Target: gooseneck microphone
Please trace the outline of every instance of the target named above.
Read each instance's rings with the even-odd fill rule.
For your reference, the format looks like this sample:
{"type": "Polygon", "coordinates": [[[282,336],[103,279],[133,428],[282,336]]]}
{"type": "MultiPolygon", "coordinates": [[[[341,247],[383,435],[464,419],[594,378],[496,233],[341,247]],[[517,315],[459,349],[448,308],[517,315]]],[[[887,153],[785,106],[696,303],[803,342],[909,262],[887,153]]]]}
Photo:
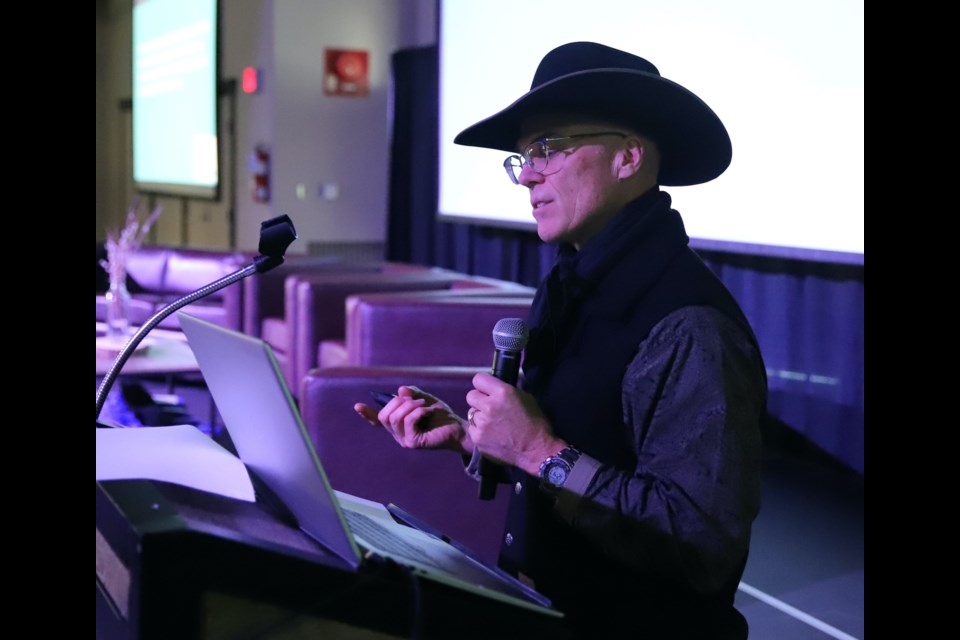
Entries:
{"type": "MultiPolygon", "coordinates": [[[[493,358],[492,375],[496,378],[516,387],[519,377],[522,353],[529,338],[529,330],[524,320],[517,318],[504,318],[497,322],[492,333],[495,350],[493,358]]],[[[493,462],[485,458],[481,458],[479,470],[480,475],[479,498],[483,500],[493,500],[496,492],[496,477],[497,470],[493,462]]]]}
{"type": "Polygon", "coordinates": [[[129,358],[146,335],[164,319],[179,309],[255,273],[263,273],[283,263],[286,249],[298,236],[290,218],[284,214],[261,223],[260,240],[258,250],[260,254],[254,258],[253,263],[237,271],[203,287],[169,304],[151,317],[124,346],[117,356],[111,368],[102,381],[97,391],[96,402],[96,416],[98,420],[109,391],[123,365],[129,358]]]}

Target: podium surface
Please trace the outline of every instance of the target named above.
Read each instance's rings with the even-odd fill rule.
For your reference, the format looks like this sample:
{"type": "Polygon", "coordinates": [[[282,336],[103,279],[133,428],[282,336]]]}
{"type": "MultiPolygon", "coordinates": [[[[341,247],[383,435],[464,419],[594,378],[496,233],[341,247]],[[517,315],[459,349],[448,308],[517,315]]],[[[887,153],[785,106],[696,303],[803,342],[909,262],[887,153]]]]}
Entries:
{"type": "Polygon", "coordinates": [[[97,482],[97,640],[131,639],[246,638],[450,638],[571,637],[557,618],[418,577],[395,564],[367,564],[357,571],[298,528],[279,506],[262,499],[250,503],[160,482],[141,480],[97,482]]]}

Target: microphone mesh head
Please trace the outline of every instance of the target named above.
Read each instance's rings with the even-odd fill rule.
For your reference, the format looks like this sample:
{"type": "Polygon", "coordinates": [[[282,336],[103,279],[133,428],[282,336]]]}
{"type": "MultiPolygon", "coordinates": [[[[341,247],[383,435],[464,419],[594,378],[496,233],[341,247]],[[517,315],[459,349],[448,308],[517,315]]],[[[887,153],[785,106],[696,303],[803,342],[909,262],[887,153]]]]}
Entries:
{"type": "Polygon", "coordinates": [[[493,341],[496,348],[509,351],[522,351],[525,347],[529,337],[529,330],[524,320],[519,318],[503,318],[497,322],[493,330],[493,341]]]}

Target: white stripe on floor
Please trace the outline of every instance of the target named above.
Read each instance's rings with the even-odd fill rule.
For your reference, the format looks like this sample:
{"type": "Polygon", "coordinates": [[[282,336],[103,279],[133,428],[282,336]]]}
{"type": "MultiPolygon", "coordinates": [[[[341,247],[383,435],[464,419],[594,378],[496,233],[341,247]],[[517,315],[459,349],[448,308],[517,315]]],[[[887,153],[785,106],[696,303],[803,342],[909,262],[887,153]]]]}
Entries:
{"type": "Polygon", "coordinates": [[[738,589],[745,593],[823,632],[839,640],[857,640],[857,638],[831,626],[818,619],[783,602],[743,582],[740,582],[738,589]]]}

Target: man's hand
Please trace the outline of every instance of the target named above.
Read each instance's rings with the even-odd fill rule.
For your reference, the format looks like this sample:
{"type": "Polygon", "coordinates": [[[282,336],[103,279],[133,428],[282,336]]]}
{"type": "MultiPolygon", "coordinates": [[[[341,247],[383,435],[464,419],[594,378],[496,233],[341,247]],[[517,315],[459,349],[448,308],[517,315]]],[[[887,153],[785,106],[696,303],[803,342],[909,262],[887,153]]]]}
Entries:
{"type": "Polygon", "coordinates": [[[469,424],[468,435],[473,444],[481,450],[484,456],[503,464],[515,466],[532,475],[536,476],[543,460],[561,450],[567,443],[554,436],[551,426],[534,399],[530,394],[487,373],[481,372],[473,377],[474,389],[467,393],[467,401],[471,408],[472,419],[469,424]]]}
{"type": "Polygon", "coordinates": [[[473,450],[473,444],[468,434],[466,421],[455,414],[448,404],[414,386],[400,386],[395,396],[378,410],[363,403],[354,404],[354,410],[373,425],[384,427],[402,447],[413,449],[448,449],[463,454],[470,455],[473,450]]]}

